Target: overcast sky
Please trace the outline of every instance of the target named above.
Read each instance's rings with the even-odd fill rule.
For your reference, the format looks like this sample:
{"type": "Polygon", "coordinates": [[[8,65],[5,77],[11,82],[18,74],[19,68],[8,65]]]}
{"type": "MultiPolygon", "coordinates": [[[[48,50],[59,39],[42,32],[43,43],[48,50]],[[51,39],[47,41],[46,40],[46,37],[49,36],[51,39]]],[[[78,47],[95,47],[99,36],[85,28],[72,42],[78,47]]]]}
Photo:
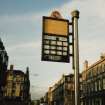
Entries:
{"type": "Polygon", "coordinates": [[[64,18],[69,19],[71,22],[71,12],[76,9],[80,10],[79,26],[79,35],[80,57],[80,71],[84,70],[83,69],[83,64],[84,60],[88,60],[90,65],[99,59],[100,53],[104,53],[105,51],[105,12],[104,14],[105,8],[105,0],[0,0],[0,37],[3,41],[9,56],[9,65],[14,63],[15,69],[19,69],[25,72],[26,67],[29,66],[30,70],[31,89],[32,97],[33,99],[37,97],[39,97],[46,92],[49,86],[51,86],[61,78],[62,74],[66,74],[73,73],[72,66],[71,68],[71,63],[66,64],[62,63],[46,62],[42,62],[41,59],[41,47],[42,25],[42,16],[50,16],[51,12],[55,10],[58,10],[64,18]]]}

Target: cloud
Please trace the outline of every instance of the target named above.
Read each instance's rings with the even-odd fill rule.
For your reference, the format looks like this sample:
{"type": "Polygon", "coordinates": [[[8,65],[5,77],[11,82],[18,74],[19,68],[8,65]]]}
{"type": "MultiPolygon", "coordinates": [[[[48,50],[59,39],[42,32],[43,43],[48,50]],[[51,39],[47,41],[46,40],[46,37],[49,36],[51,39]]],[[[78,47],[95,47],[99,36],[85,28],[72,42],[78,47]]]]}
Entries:
{"type": "Polygon", "coordinates": [[[105,38],[105,34],[104,36],[105,31],[103,27],[105,27],[105,13],[104,15],[103,10],[105,10],[105,1],[103,0],[74,0],[74,1],[72,0],[72,2],[67,3],[62,6],[63,7],[58,8],[65,17],[70,19],[71,22],[71,14],[70,14],[73,10],[78,9],[80,11],[79,26],[79,35],[80,51],[80,60],[81,58],[80,64],[82,64],[85,59],[88,58],[90,62],[95,62],[98,56],[100,56],[101,51],[105,52],[105,47],[103,46],[105,46],[104,42],[105,38]]]}
{"type": "Polygon", "coordinates": [[[3,38],[13,41],[14,39],[16,43],[16,39],[20,41],[22,40],[20,39],[29,39],[33,37],[36,39],[37,36],[39,36],[41,28],[42,22],[42,17],[45,13],[46,15],[46,12],[40,12],[38,13],[29,13],[21,14],[15,15],[17,14],[11,15],[0,15],[0,33],[3,32],[1,33],[6,33],[5,35],[1,34],[0,35],[1,37],[5,37],[3,38]]]}
{"type": "MultiPolygon", "coordinates": [[[[40,85],[41,84],[45,84],[47,86],[52,83],[51,81],[55,82],[53,81],[59,79],[60,79],[61,75],[62,74],[66,72],[70,73],[73,72],[70,64],[47,63],[45,61],[44,63],[40,62],[40,56],[41,50],[40,46],[41,44],[39,40],[41,40],[41,22],[42,16],[47,16],[51,11],[47,10],[49,11],[43,11],[39,13],[26,14],[22,14],[17,16],[16,15],[6,16],[0,16],[0,32],[2,32],[7,33],[8,37],[7,40],[14,39],[12,38],[15,37],[15,41],[14,42],[18,42],[14,44],[12,40],[10,45],[6,44],[6,48],[9,53],[10,58],[10,62],[15,62],[16,66],[18,63],[18,67],[22,67],[26,65],[32,66],[30,68],[31,72],[35,73],[37,70],[37,73],[42,76],[40,78],[40,75],[37,79],[33,79],[33,77],[29,77],[32,79],[32,84],[36,84],[40,82],[41,81],[40,85]],[[22,40],[26,38],[27,38],[28,42],[24,40],[22,40]],[[9,34],[13,36],[10,38],[9,34]],[[39,41],[35,42],[37,38],[38,40],[39,41]],[[38,58],[34,58],[34,57],[34,56],[38,58]],[[32,40],[35,39],[35,41],[32,40]],[[48,80],[49,77],[49,82],[48,80]]],[[[105,15],[102,10],[105,10],[105,1],[103,0],[73,0],[59,7],[53,8],[60,11],[63,16],[71,21],[71,12],[76,9],[80,10],[79,27],[79,35],[80,55],[80,71],[82,71],[82,65],[85,59],[89,60],[90,64],[96,61],[99,57],[101,52],[105,52],[105,29],[104,31],[105,23],[105,15]]],[[[35,88],[31,88],[31,91],[36,91],[32,93],[34,98],[36,93],[39,98],[42,94],[44,89],[45,88],[41,87],[42,90],[38,91],[38,87],[33,87],[35,88]]]]}
{"type": "Polygon", "coordinates": [[[40,19],[40,17],[42,13],[41,12],[39,13],[31,13],[21,14],[15,15],[17,14],[13,15],[9,15],[5,14],[6,15],[0,15],[0,18],[1,22],[12,22],[25,21],[34,21],[40,19]]]}
{"type": "MultiPolygon", "coordinates": [[[[105,5],[104,7],[105,1],[103,0],[85,0],[72,0],[74,1],[65,4],[58,8],[55,8],[61,12],[61,16],[62,14],[65,18],[69,18],[71,21],[71,14],[70,14],[73,10],[78,9],[80,11],[79,26],[79,37],[80,53],[80,71],[83,71],[82,66],[85,59],[89,60],[89,64],[96,62],[99,58],[101,52],[105,52],[105,42],[104,44],[105,37],[104,32],[105,34],[104,26],[105,28],[105,13],[104,15],[102,11],[105,10],[105,5]]],[[[68,64],[66,70],[67,68],[70,73],[69,68],[70,70],[70,68],[69,64],[68,64]]],[[[43,65],[43,69],[48,67],[44,67],[43,65]]],[[[65,67],[64,65],[62,68],[65,67]]],[[[51,65],[48,66],[51,67],[51,65]]],[[[57,65],[53,66],[56,67],[56,66],[57,65]]],[[[59,74],[61,73],[60,71],[59,74]]]]}
{"type": "Polygon", "coordinates": [[[28,42],[24,43],[18,44],[17,45],[7,46],[7,51],[10,52],[16,51],[18,49],[28,49],[26,50],[31,49],[35,49],[39,48],[41,43],[39,42],[41,41],[36,41],[38,42],[30,42],[26,43],[28,42]]]}
{"type": "Polygon", "coordinates": [[[39,99],[45,95],[44,93],[47,91],[47,87],[45,87],[38,85],[31,85],[31,94],[32,100],[34,100],[39,99]]]}

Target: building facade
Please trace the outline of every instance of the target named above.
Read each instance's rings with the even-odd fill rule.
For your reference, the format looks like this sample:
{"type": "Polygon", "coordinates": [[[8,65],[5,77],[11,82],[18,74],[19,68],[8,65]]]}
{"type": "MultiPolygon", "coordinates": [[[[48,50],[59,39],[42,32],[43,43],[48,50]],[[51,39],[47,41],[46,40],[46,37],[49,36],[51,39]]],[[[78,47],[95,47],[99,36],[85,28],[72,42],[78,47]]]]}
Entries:
{"type": "Polygon", "coordinates": [[[68,75],[63,75],[61,79],[53,86],[49,88],[48,92],[46,98],[47,96],[47,104],[50,105],[74,105],[74,75],[72,74],[68,75]]]}
{"type": "MultiPolygon", "coordinates": [[[[101,55],[100,59],[96,62],[89,66],[88,63],[88,61],[85,61],[84,65],[84,69],[82,73],[80,75],[80,102],[81,104],[79,105],[105,105],[105,55],[101,55]]],[[[50,87],[48,91],[44,97],[44,102],[48,104],[49,105],[75,105],[74,83],[74,75],[72,74],[68,75],[63,75],[62,77],[54,86],[50,87]]]]}
{"type": "Polygon", "coordinates": [[[7,70],[8,62],[8,56],[2,41],[1,40],[0,38],[0,101],[1,103],[3,93],[3,89],[2,91],[4,84],[5,86],[5,81],[4,83],[5,79],[5,74],[7,70]]]}
{"type": "Polygon", "coordinates": [[[105,105],[105,56],[103,55],[99,58],[101,59],[90,66],[88,66],[88,61],[85,61],[84,67],[84,71],[82,73],[82,88],[81,101],[81,105],[105,105]]]}
{"type": "Polygon", "coordinates": [[[30,99],[30,84],[29,77],[29,73],[28,68],[25,74],[24,72],[23,72],[19,70],[14,70],[13,65],[11,65],[10,70],[9,69],[6,73],[6,83],[4,87],[3,95],[4,99],[4,103],[7,105],[14,105],[12,104],[19,105],[17,104],[22,105],[28,105],[28,103],[30,99]]]}

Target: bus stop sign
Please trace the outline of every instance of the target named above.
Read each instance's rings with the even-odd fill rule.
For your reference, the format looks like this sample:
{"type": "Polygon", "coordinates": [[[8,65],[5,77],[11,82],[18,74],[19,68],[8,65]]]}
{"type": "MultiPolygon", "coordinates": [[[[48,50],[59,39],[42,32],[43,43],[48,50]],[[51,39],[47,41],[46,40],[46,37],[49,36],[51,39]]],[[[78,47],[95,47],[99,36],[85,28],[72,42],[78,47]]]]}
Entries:
{"type": "Polygon", "coordinates": [[[45,17],[44,15],[43,20],[43,24],[42,39],[42,61],[47,61],[62,62],[69,63],[69,21],[65,19],[50,17],[45,17]]]}

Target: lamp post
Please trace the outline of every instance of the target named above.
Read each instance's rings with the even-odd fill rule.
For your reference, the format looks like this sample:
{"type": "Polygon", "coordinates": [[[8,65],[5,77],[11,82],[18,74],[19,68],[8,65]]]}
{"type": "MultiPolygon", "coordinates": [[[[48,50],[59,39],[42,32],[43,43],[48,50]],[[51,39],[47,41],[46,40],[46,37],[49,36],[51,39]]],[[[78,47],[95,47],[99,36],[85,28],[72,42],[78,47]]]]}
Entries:
{"type": "Polygon", "coordinates": [[[78,25],[79,11],[76,10],[71,13],[72,15],[73,28],[72,26],[73,30],[73,33],[74,37],[73,35],[74,39],[74,69],[75,83],[75,105],[80,105],[80,101],[79,97],[80,99],[79,92],[79,48],[78,35],[78,25]]]}

